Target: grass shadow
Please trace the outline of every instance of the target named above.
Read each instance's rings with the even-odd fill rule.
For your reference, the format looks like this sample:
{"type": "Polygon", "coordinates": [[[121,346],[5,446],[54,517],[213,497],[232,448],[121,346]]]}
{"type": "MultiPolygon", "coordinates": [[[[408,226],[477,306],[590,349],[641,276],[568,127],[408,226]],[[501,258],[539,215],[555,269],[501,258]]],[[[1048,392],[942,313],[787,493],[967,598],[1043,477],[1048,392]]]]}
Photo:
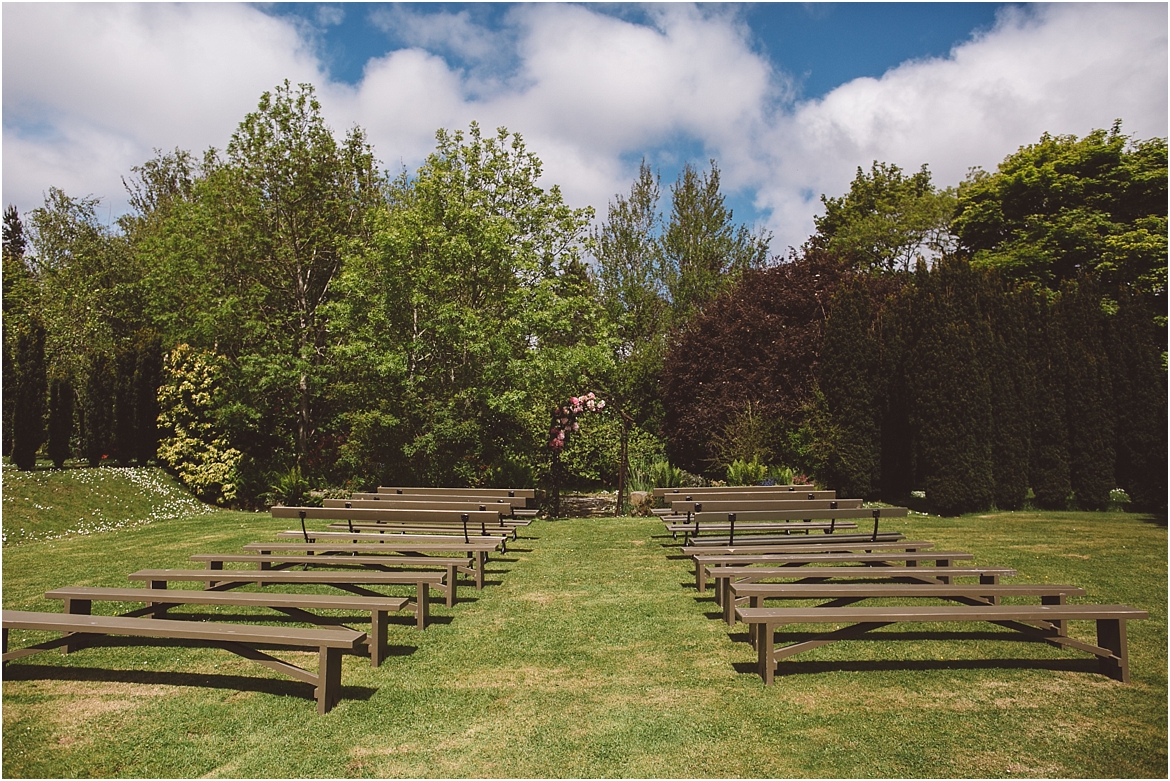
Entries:
{"type": "MultiPolygon", "coordinates": [[[[966,659],[944,660],[904,660],[812,661],[796,661],[784,660],[779,663],[775,675],[776,679],[830,672],[863,672],[946,671],[1005,669],[1029,669],[1065,672],[1098,673],[1098,666],[1095,659],[966,659]]],[[[731,665],[737,673],[758,674],[757,663],[737,662],[731,665]]]]}

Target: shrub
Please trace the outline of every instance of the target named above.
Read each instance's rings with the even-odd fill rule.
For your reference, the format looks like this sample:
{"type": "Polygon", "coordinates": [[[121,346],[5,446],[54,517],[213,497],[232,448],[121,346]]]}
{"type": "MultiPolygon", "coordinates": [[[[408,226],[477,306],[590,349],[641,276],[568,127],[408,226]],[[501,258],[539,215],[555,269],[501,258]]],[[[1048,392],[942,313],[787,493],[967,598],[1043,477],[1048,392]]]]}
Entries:
{"type": "Polygon", "coordinates": [[[763,482],[768,472],[768,467],[754,458],[750,461],[738,459],[727,468],[727,481],[729,485],[742,486],[757,485],[763,482]]]}

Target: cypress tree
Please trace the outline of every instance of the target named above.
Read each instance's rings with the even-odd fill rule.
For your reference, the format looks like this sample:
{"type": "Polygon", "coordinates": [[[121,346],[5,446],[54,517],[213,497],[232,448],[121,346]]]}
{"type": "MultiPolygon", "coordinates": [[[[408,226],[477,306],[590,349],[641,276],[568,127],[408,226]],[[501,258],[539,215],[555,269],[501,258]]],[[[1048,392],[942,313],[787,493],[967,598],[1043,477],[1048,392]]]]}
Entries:
{"type": "Polygon", "coordinates": [[[919,465],[928,501],[940,514],[953,515],[990,508],[994,497],[991,461],[991,392],[986,365],[990,334],[979,312],[979,285],[975,273],[963,259],[942,259],[929,274],[929,288],[919,293],[921,304],[918,309],[922,330],[914,352],[913,381],[914,407],[911,420],[915,430],[919,465]]]}
{"type": "Polygon", "coordinates": [[[1132,510],[1164,513],[1167,508],[1167,373],[1161,361],[1166,344],[1166,328],[1154,321],[1154,311],[1164,311],[1164,307],[1155,308],[1147,297],[1129,290],[1122,290],[1118,298],[1118,310],[1108,323],[1113,389],[1113,404],[1116,411],[1115,442],[1117,483],[1130,495],[1132,510]]]}
{"type": "Polygon", "coordinates": [[[911,423],[911,401],[908,364],[910,357],[910,347],[915,340],[912,316],[914,286],[908,286],[889,298],[879,310],[876,325],[879,333],[881,393],[878,403],[881,416],[880,429],[880,474],[881,496],[885,501],[897,502],[905,500],[914,488],[914,455],[911,423]]]}
{"type": "Polygon", "coordinates": [[[136,362],[133,381],[134,391],[134,406],[136,414],[136,451],[134,455],[139,465],[144,466],[156,457],[159,439],[157,421],[159,413],[158,390],[161,384],[162,366],[163,362],[161,340],[157,333],[149,332],[141,335],[136,353],[136,362]]]}
{"type": "Polygon", "coordinates": [[[17,331],[13,350],[14,368],[13,444],[12,459],[19,469],[26,471],[35,469],[36,455],[45,438],[44,420],[46,403],[47,385],[45,354],[45,329],[39,318],[33,316],[17,331]]]}
{"type": "Polygon", "coordinates": [[[114,378],[112,436],[110,455],[122,466],[129,466],[137,452],[136,429],[138,418],[135,407],[136,391],[134,378],[137,359],[137,349],[134,343],[120,345],[116,351],[113,364],[114,378]]]}
{"type": "Polygon", "coordinates": [[[1114,476],[1114,430],[1112,389],[1108,355],[1105,348],[1105,324],[1100,292],[1089,277],[1063,284],[1057,309],[1063,322],[1068,362],[1066,405],[1066,423],[1068,431],[1070,487],[1080,509],[1103,510],[1108,504],[1110,491],[1117,485],[1114,476]]]}
{"type": "Polygon", "coordinates": [[[1068,371],[1066,350],[1060,319],[1056,317],[1054,306],[1041,291],[1034,298],[1034,315],[1036,324],[1031,347],[1036,380],[1036,390],[1032,419],[1029,477],[1037,506],[1043,509],[1066,509],[1071,488],[1069,464],[1065,393],[1068,371]]]}
{"type": "Polygon", "coordinates": [[[71,453],[71,441],[73,433],[74,411],[74,391],[70,378],[62,372],[55,372],[49,382],[49,398],[50,396],[47,453],[57,469],[62,468],[71,453]]]}
{"type": "Polygon", "coordinates": [[[103,457],[109,454],[112,437],[115,375],[111,360],[106,353],[99,350],[90,353],[85,363],[85,377],[81,414],[83,422],[83,453],[90,467],[95,467],[101,463],[103,457]]]}
{"type": "Polygon", "coordinates": [[[992,326],[992,364],[989,372],[992,406],[992,469],[995,505],[999,510],[1014,510],[1022,507],[1026,498],[1031,441],[1030,422],[1030,403],[1035,393],[1035,373],[1028,347],[1029,292],[1007,290],[995,276],[989,279],[989,303],[992,326]]]}
{"type": "Polygon", "coordinates": [[[819,364],[819,386],[825,398],[835,435],[827,459],[825,481],[843,496],[869,498],[880,481],[880,433],[876,411],[876,393],[878,350],[871,328],[871,304],[868,290],[861,279],[855,278],[838,288],[832,299],[830,313],[826,322],[819,364]]]}

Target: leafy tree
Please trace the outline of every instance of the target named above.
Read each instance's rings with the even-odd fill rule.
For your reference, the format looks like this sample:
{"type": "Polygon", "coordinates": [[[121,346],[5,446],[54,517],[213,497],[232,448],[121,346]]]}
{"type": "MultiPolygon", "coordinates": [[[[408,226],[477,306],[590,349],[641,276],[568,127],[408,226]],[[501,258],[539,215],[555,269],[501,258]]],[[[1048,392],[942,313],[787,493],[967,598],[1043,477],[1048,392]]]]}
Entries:
{"type": "Polygon", "coordinates": [[[398,472],[422,483],[479,485],[509,478],[533,480],[548,465],[541,445],[549,407],[570,388],[587,384],[591,375],[605,376],[612,360],[605,319],[580,254],[591,210],[568,208],[557,188],[540,188],[541,162],[525,148],[522,138],[502,128],[486,138],[474,122],[467,132],[440,130],[436,150],[412,178],[404,173],[390,186],[387,209],[376,217],[372,252],[354,256],[339,283],[346,294],[333,309],[347,338],[334,349],[352,359],[346,368],[374,381],[378,399],[371,404],[359,399],[356,385],[347,390],[354,413],[345,413],[350,437],[359,431],[380,432],[395,444],[398,472]]]}
{"type": "Polygon", "coordinates": [[[59,371],[53,374],[49,382],[49,413],[47,453],[56,468],[60,469],[71,455],[74,424],[74,391],[71,379],[59,371]]]}
{"type": "Polygon", "coordinates": [[[753,234],[744,226],[734,226],[732,211],[725,206],[725,197],[720,191],[720,173],[716,161],[710,160],[710,172],[701,175],[690,163],[685,165],[671,191],[671,214],[660,240],[663,269],[661,273],[670,297],[673,323],[678,326],[688,321],[694,312],[700,311],[723,290],[728,289],[746,270],[764,267],[771,238],[770,232],[753,234]]]}
{"type": "Polygon", "coordinates": [[[156,457],[158,445],[159,390],[162,380],[163,357],[160,336],[155,331],[139,332],[136,342],[135,367],[132,382],[134,399],[135,435],[134,457],[140,466],[144,466],[156,457]]]}
{"type": "Polygon", "coordinates": [[[663,227],[659,207],[660,193],[659,180],[643,160],[628,197],[619,195],[610,203],[606,222],[591,233],[591,249],[597,264],[597,278],[601,301],[614,328],[615,359],[621,366],[609,395],[616,408],[629,415],[637,425],[656,431],[662,423],[662,407],[658,385],[665,351],[666,333],[670,322],[667,285],[663,275],[662,250],[659,241],[663,227]]]}
{"type": "Polygon", "coordinates": [[[974,262],[998,266],[1010,279],[1037,282],[1051,290],[1087,271],[1100,277],[1111,289],[1120,283],[1146,293],[1165,293],[1167,250],[1167,150],[1165,139],[1137,140],[1122,134],[1120,120],[1109,131],[1095,130],[1085,137],[1043,135],[1038,143],[1022,147],[1004,160],[993,174],[976,168],[959,187],[957,211],[953,226],[962,247],[974,253],[974,262]]]}
{"type": "MultiPolygon", "coordinates": [[[[3,220],[3,269],[2,273],[3,293],[3,387],[16,388],[16,370],[13,352],[17,326],[24,321],[27,313],[36,310],[36,297],[35,281],[29,270],[26,260],[27,239],[22,222],[15,207],[10,205],[5,210],[3,220]]],[[[16,393],[3,393],[3,420],[1,425],[3,438],[2,453],[7,455],[11,454],[16,393]]]]}
{"type": "Polygon", "coordinates": [[[36,455],[45,438],[44,420],[46,409],[47,384],[45,350],[45,328],[38,317],[33,316],[16,331],[13,350],[14,372],[14,384],[12,390],[14,396],[12,460],[20,470],[28,471],[35,468],[36,455]]]}
{"type": "Polygon", "coordinates": [[[954,237],[950,234],[949,225],[955,205],[955,192],[951,189],[940,190],[933,186],[927,165],[908,177],[897,165],[874,162],[868,175],[859,167],[847,194],[836,199],[821,195],[826,214],[813,218],[817,231],[814,241],[847,261],[852,267],[867,271],[910,271],[918,258],[930,259],[954,250],[954,237]]]}
{"type": "Polygon", "coordinates": [[[750,403],[759,416],[778,424],[772,440],[775,457],[804,469],[804,447],[797,434],[816,387],[815,378],[826,309],[843,272],[837,260],[823,250],[811,249],[769,269],[748,271],[731,289],[711,302],[686,328],[674,333],[668,348],[662,380],[667,452],[673,464],[697,473],[710,469],[717,459],[714,440],[750,403]]]}
{"type": "Polygon", "coordinates": [[[1013,289],[1007,288],[997,274],[988,279],[992,286],[986,307],[993,332],[988,376],[991,384],[992,422],[992,466],[996,507],[1001,510],[1015,510],[1023,507],[1029,485],[1029,462],[1031,450],[1031,428],[1032,410],[1037,390],[1035,371],[1028,345],[1036,324],[1031,316],[1035,293],[1031,288],[1013,289]]]}
{"type": "Polygon", "coordinates": [[[159,425],[163,433],[158,452],[159,459],[195,494],[206,501],[224,504],[232,503],[238,496],[237,476],[242,454],[227,442],[216,413],[224,407],[216,384],[220,374],[220,363],[214,355],[193,349],[185,344],[172,349],[164,361],[163,384],[159,391],[159,425]]]}

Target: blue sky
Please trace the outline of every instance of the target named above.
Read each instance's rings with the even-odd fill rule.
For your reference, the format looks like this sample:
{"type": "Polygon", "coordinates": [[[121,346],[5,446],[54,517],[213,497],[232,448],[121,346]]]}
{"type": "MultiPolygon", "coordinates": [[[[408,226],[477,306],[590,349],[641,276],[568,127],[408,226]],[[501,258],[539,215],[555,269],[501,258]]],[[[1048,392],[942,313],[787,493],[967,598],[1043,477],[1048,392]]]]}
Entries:
{"type": "Polygon", "coordinates": [[[773,251],[805,241],[822,194],[843,194],[857,169],[880,159],[912,170],[927,163],[938,185],[956,185],[973,165],[988,168],[1044,132],[1080,135],[1123,118],[1125,132],[1143,138],[1167,135],[1167,4],[817,3],[688,4],[446,3],[109,4],[7,3],[3,4],[3,199],[25,212],[39,205],[49,186],[100,198],[108,216],[127,208],[121,180],[155,150],[221,148],[260,94],[286,79],[315,84],[329,124],[339,133],[356,123],[365,129],[388,170],[415,169],[432,149],[437,128],[464,129],[470,121],[519,132],[544,163],[544,186],[558,185],[572,206],[593,206],[602,220],[614,194],[627,192],[641,158],[660,169],[665,190],[683,164],[717,159],[735,218],[774,233],[773,251]]]}

